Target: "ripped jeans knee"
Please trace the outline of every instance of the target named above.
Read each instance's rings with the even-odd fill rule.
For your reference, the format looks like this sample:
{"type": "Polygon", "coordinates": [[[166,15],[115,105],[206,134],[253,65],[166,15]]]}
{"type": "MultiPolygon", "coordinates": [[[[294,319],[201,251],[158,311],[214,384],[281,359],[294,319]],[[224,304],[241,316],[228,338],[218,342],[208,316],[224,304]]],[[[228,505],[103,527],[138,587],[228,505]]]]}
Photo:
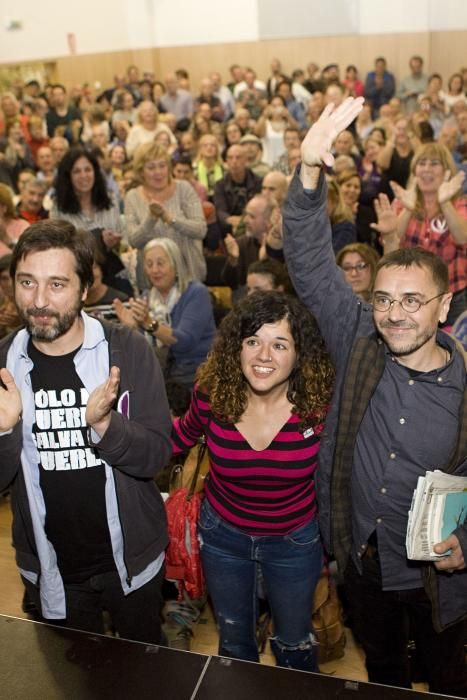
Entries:
{"type": "Polygon", "coordinates": [[[311,632],[307,638],[297,644],[291,645],[286,644],[277,637],[271,638],[270,643],[278,666],[288,668],[312,672],[318,672],[317,653],[317,643],[315,638],[311,632]]]}

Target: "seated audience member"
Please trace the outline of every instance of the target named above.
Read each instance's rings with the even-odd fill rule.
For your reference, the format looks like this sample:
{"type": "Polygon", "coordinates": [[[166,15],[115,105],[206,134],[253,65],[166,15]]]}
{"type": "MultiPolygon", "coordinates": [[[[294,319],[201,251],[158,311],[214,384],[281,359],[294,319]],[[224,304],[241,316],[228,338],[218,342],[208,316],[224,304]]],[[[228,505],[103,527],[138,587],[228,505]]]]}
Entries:
{"type": "Polygon", "coordinates": [[[257,291],[274,291],[291,293],[291,284],[287,272],[286,266],[277,260],[269,258],[255,261],[248,266],[246,285],[247,287],[247,293],[251,294],[257,291]]]}
{"type": "Polygon", "coordinates": [[[127,152],[129,157],[133,157],[138,146],[152,142],[156,136],[161,131],[165,131],[169,133],[171,143],[177,144],[175,137],[167,125],[160,122],[157,108],[151,101],[142,101],[137,108],[138,116],[137,123],[130,129],[126,143],[127,152]]]}
{"type": "Polygon", "coordinates": [[[347,282],[352,288],[355,293],[367,302],[372,300],[373,285],[376,274],[376,267],[379,257],[376,251],[365,243],[352,243],[340,249],[336,256],[336,264],[343,270],[344,276],[347,282]]]}
{"type": "Polygon", "coordinates": [[[166,150],[156,143],[149,143],[140,147],[136,152],[134,160],[134,172],[139,185],[128,192],[125,198],[125,213],[129,243],[138,250],[137,284],[140,290],[147,288],[147,281],[144,274],[142,250],[150,240],[164,237],[173,239],[179,247],[190,277],[202,281],[206,275],[206,264],[203,254],[202,242],[206,234],[207,227],[200,200],[193,188],[188,182],[172,179],[171,160],[166,150]]]}
{"type": "Polygon", "coordinates": [[[438,120],[442,123],[442,122],[446,116],[446,106],[443,99],[444,93],[442,87],[443,84],[442,77],[439,73],[434,73],[429,76],[426,90],[424,94],[419,96],[419,104],[424,97],[429,98],[431,102],[433,113],[434,111],[438,120]]]}
{"type": "Polygon", "coordinates": [[[357,240],[361,242],[366,242],[374,247],[378,245],[370,224],[376,222],[376,216],[373,203],[380,191],[382,179],[381,172],[376,162],[382,147],[382,143],[380,138],[373,132],[366,140],[364,144],[364,153],[360,164],[357,171],[361,179],[361,190],[356,220],[357,228],[357,240]]]}
{"type": "Polygon", "coordinates": [[[242,79],[234,86],[233,93],[235,100],[239,100],[242,92],[250,88],[252,88],[265,97],[267,93],[266,84],[257,78],[256,73],[252,68],[241,69],[242,79]]]}
{"type": "Polygon", "coordinates": [[[67,136],[71,142],[77,142],[82,124],[80,111],[69,103],[65,87],[59,83],[52,86],[50,101],[50,106],[46,116],[48,134],[50,138],[57,136],[67,136]]]}
{"type": "Polygon", "coordinates": [[[276,58],[273,58],[270,64],[271,74],[266,83],[267,95],[269,99],[275,94],[278,85],[284,77],[280,60],[276,58]]]}
{"type": "Polygon", "coordinates": [[[10,252],[5,255],[1,255],[0,260],[0,339],[21,326],[22,322],[18,314],[14,299],[14,292],[13,283],[11,278],[9,269],[12,256],[10,252]]]}
{"type": "Polygon", "coordinates": [[[351,157],[354,161],[356,167],[360,163],[360,157],[356,148],[354,136],[350,130],[343,130],[337,137],[334,144],[334,155],[337,157],[341,155],[345,155],[351,157]]]}
{"type": "Polygon", "coordinates": [[[342,248],[347,245],[356,241],[356,228],[352,211],[345,203],[340,192],[339,186],[331,179],[328,183],[327,208],[332,230],[332,244],[335,255],[342,248]]]}
{"type": "Polygon", "coordinates": [[[44,182],[34,178],[28,180],[20,194],[20,200],[16,207],[18,216],[25,220],[30,224],[48,218],[49,214],[43,205],[44,198],[46,194],[47,186],[44,182]]]}
{"type": "Polygon", "coordinates": [[[285,175],[291,175],[289,161],[289,154],[290,150],[300,148],[301,142],[299,129],[294,127],[289,126],[285,128],[283,133],[284,151],[272,165],[272,170],[279,171],[285,175]]]}
{"type": "Polygon", "coordinates": [[[246,165],[253,173],[262,179],[270,170],[270,166],[262,160],[262,143],[260,139],[253,134],[247,134],[241,138],[240,143],[243,148],[244,148],[246,156],[246,165]]]}
{"type": "Polygon", "coordinates": [[[348,65],[345,72],[345,77],[342,81],[342,84],[346,89],[347,94],[351,96],[356,97],[363,96],[364,92],[364,86],[363,82],[359,78],[357,68],[353,65],[348,65]]]}
{"type": "Polygon", "coordinates": [[[105,179],[96,157],[91,152],[81,147],[74,147],[67,152],[61,161],[57,171],[55,201],[50,218],[67,220],[79,229],[89,231],[99,230],[102,236],[109,234],[109,240],[116,238],[119,242],[123,232],[122,224],[117,203],[108,194],[105,179]]]}
{"type": "Polygon", "coordinates": [[[301,69],[295,69],[292,73],[292,94],[296,101],[300,103],[305,111],[311,98],[311,94],[304,85],[305,79],[305,72],[301,69]]]}
{"type": "Polygon", "coordinates": [[[388,103],[395,93],[395,82],[394,77],[387,69],[386,59],[382,57],[378,57],[375,61],[375,69],[367,74],[364,93],[365,99],[371,104],[373,117],[378,115],[381,106],[388,103]]]}
{"type": "Polygon", "coordinates": [[[286,176],[282,172],[271,170],[263,179],[261,193],[266,196],[273,199],[278,205],[281,208],[284,202],[288,188],[288,181],[286,176]]]}
{"type": "Polygon", "coordinates": [[[241,91],[237,99],[237,103],[242,107],[247,110],[252,120],[257,120],[263,111],[267,96],[265,90],[255,87],[256,73],[250,68],[245,69],[245,89],[241,91]]]}
{"type": "Polygon", "coordinates": [[[290,80],[286,79],[280,82],[276,90],[276,94],[283,98],[290,114],[298,125],[300,129],[306,128],[305,110],[302,105],[295,99],[292,93],[292,85],[290,80]]]}
{"type": "Polygon", "coordinates": [[[8,254],[14,246],[22,233],[29,225],[28,221],[17,216],[13,198],[13,194],[11,190],[7,185],[0,183],[0,256],[8,254]]]}
{"type": "Polygon", "coordinates": [[[197,144],[193,136],[193,133],[189,130],[181,133],[179,137],[179,143],[178,152],[179,154],[190,158],[192,163],[194,162],[196,156],[197,150],[197,144]]]}
{"type": "Polygon", "coordinates": [[[37,152],[36,160],[37,170],[37,178],[45,183],[48,189],[53,188],[57,170],[50,146],[46,145],[39,148],[37,152]]]}
{"type": "Polygon", "coordinates": [[[402,79],[399,85],[398,96],[400,98],[405,114],[410,114],[416,110],[419,96],[425,93],[428,85],[428,78],[423,72],[423,59],[419,56],[411,56],[409,63],[410,74],[402,79]]]}
{"type": "Polygon", "coordinates": [[[196,179],[207,191],[209,199],[213,199],[215,187],[217,182],[221,181],[224,176],[224,169],[222,161],[220,157],[220,147],[217,138],[212,134],[205,134],[199,139],[198,150],[198,154],[194,166],[194,172],[196,179]]]}
{"type": "Polygon", "coordinates": [[[340,155],[335,158],[332,168],[334,180],[338,180],[337,179],[343,171],[351,170],[356,171],[356,167],[355,160],[350,156],[344,155],[340,155]]]}
{"type": "Polygon", "coordinates": [[[331,103],[338,107],[343,101],[345,97],[345,90],[343,86],[339,83],[330,83],[326,88],[324,95],[324,103],[327,105],[331,103]]]}
{"type": "Polygon", "coordinates": [[[240,129],[242,136],[253,131],[252,127],[255,123],[250,117],[248,110],[242,107],[238,107],[235,112],[234,117],[234,121],[240,129]]]}
{"type": "Polygon", "coordinates": [[[50,140],[47,134],[45,121],[37,116],[33,115],[29,118],[28,127],[29,136],[28,143],[33,158],[37,165],[37,154],[39,149],[44,146],[48,146],[50,140]],[[45,136],[44,133],[44,127],[45,129],[45,136]]]}
{"type": "Polygon", "coordinates": [[[256,195],[246,204],[244,218],[246,233],[236,239],[229,233],[225,238],[225,244],[227,256],[222,276],[226,285],[234,291],[234,297],[237,299],[244,295],[248,267],[253,262],[259,259],[261,250],[265,244],[267,235],[275,223],[275,212],[278,208],[276,203],[264,195],[256,195]]]}
{"type": "Polygon", "coordinates": [[[372,118],[372,114],[371,105],[368,103],[364,103],[361,111],[354,122],[355,126],[355,133],[358,140],[359,147],[365,140],[369,135],[374,127],[374,122],[372,118]]]}
{"type": "Polygon", "coordinates": [[[229,88],[222,84],[221,73],[214,71],[210,73],[209,77],[212,82],[215,97],[219,98],[223,107],[224,113],[223,121],[227,121],[232,117],[235,111],[235,101],[229,88]]]}
{"type": "Polygon", "coordinates": [[[285,98],[277,95],[271,98],[270,103],[266,106],[255,127],[255,134],[262,139],[264,160],[271,166],[285,153],[287,148],[285,144],[285,132],[287,128],[299,130],[299,124],[290,113],[286,106],[285,98]]]}
{"type": "Polygon", "coordinates": [[[446,122],[441,129],[438,136],[437,142],[442,145],[446,147],[450,153],[456,165],[460,165],[462,159],[461,155],[457,151],[458,140],[459,138],[459,134],[456,126],[449,126],[446,122]]]}
{"type": "Polygon", "coordinates": [[[210,119],[217,122],[222,122],[224,118],[224,109],[220,98],[214,95],[214,86],[212,82],[209,78],[204,78],[201,83],[199,96],[194,101],[194,107],[195,111],[199,111],[200,106],[204,104],[208,104],[211,110],[210,119]]]}
{"type": "Polygon", "coordinates": [[[28,128],[28,119],[27,115],[21,114],[21,106],[17,98],[13,92],[9,91],[1,94],[0,97],[0,137],[6,136],[8,127],[13,123],[19,121],[23,138],[27,140],[29,135],[28,128]]]}
{"type": "Polygon", "coordinates": [[[358,210],[359,200],[361,192],[361,179],[356,170],[352,168],[348,168],[336,174],[336,181],[338,185],[344,202],[350,209],[355,219],[358,210]]]}
{"type": "Polygon", "coordinates": [[[208,201],[208,193],[206,188],[195,178],[191,159],[187,156],[182,155],[172,159],[172,174],[175,180],[183,180],[187,182],[192,186],[202,203],[208,201]]]}
{"type": "Polygon", "coordinates": [[[137,112],[133,95],[129,90],[121,90],[116,95],[116,100],[114,106],[115,107],[111,119],[112,128],[114,128],[117,122],[125,122],[129,130],[137,121],[137,112]]]}
{"type": "Polygon", "coordinates": [[[307,125],[311,125],[315,123],[318,119],[325,106],[324,97],[324,93],[320,91],[316,91],[312,94],[312,98],[310,99],[306,113],[306,121],[307,125]]]}
{"type": "Polygon", "coordinates": [[[191,120],[194,112],[194,107],[192,95],[187,91],[180,88],[178,84],[177,78],[174,73],[169,73],[165,79],[165,86],[166,90],[160,99],[160,103],[166,111],[175,115],[177,122],[182,119],[187,119],[191,120]]]}
{"type": "Polygon", "coordinates": [[[8,124],[6,128],[6,140],[4,150],[4,158],[5,162],[9,167],[15,182],[20,171],[25,168],[34,168],[34,162],[31,151],[23,135],[19,118],[8,124]]]}
{"type": "Polygon", "coordinates": [[[459,102],[462,103],[467,104],[467,97],[464,92],[463,85],[463,79],[461,73],[453,73],[448,80],[448,91],[441,94],[447,113],[451,112],[453,109],[455,104],[459,102]]]}
{"type": "Polygon", "coordinates": [[[239,144],[229,147],[226,160],[228,171],[223,178],[215,184],[214,201],[218,218],[223,234],[233,232],[238,226],[247,203],[253,196],[261,191],[261,179],[246,167],[246,157],[243,149],[239,144]]]}
{"type": "Polygon", "coordinates": [[[226,124],[225,129],[224,138],[225,146],[221,157],[225,158],[228,147],[235,144],[239,144],[242,137],[242,132],[240,128],[237,123],[233,120],[232,120],[226,124]]]}
{"type": "Polygon", "coordinates": [[[112,305],[115,299],[117,299],[123,302],[127,302],[129,298],[127,294],[117,289],[110,286],[104,282],[104,276],[106,272],[106,257],[101,253],[93,238],[94,259],[92,271],[94,280],[92,285],[88,289],[86,298],[84,304],[84,309],[89,315],[102,320],[114,320],[118,318],[112,305]]]}
{"type": "Polygon", "coordinates": [[[201,283],[193,279],[188,272],[179,248],[173,240],[163,237],[149,241],[144,248],[144,271],[150,283],[149,294],[144,298],[130,300],[130,310],[126,310],[120,301],[114,302],[114,307],[121,321],[130,326],[139,327],[152,337],[163,365],[166,380],[174,381],[192,388],[199,365],[206,359],[215,335],[215,326],[212,305],[208,289],[201,283]]]}
{"type": "Polygon", "coordinates": [[[446,322],[449,327],[467,308],[467,198],[459,195],[464,178],[464,173],[458,171],[450,153],[445,146],[433,142],[420,147],[412,159],[411,172],[415,180],[415,187],[405,189],[396,184],[393,185],[396,200],[392,208],[385,196],[381,195],[375,206],[379,221],[371,227],[382,235],[385,253],[401,248],[418,247],[426,248],[440,257],[447,264],[449,276],[449,291],[453,294],[446,322]]]}
{"type": "Polygon", "coordinates": [[[17,189],[18,194],[14,194],[13,199],[16,207],[21,198],[21,195],[27,182],[36,178],[36,174],[34,169],[28,168],[23,168],[18,174],[16,183],[17,189]]]}
{"type": "Polygon", "coordinates": [[[388,195],[391,200],[394,197],[389,182],[394,181],[403,187],[406,187],[410,174],[410,164],[416,148],[420,145],[418,140],[413,131],[409,129],[408,121],[405,117],[401,117],[396,120],[391,136],[381,149],[377,158],[377,164],[382,173],[381,191],[388,195]]]}
{"type": "Polygon", "coordinates": [[[231,81],[227,85],[230,91],[234,94],[236,86],[240,84],[243,80],[244,76],[244,69],[237,64],[232,64],[229,68],[229,72],[231,77],[231,81]]]}
{"type": "Polygon", "coordinates": [[[323,90],[324,86],[321,76],[319,66],[314,62],[309,62],[306,67],[306,79],[304,83],[305,86],[308,91],[313,94],[317,91],[323,90]]]}
{"type": "Polygon", "coordinates": [[[57,167],[65,154],[69,149],[69,143],[63,136],[57,136],[50,139],[49,144],[51,150],[54,161],[55,167],[57,167]]]}

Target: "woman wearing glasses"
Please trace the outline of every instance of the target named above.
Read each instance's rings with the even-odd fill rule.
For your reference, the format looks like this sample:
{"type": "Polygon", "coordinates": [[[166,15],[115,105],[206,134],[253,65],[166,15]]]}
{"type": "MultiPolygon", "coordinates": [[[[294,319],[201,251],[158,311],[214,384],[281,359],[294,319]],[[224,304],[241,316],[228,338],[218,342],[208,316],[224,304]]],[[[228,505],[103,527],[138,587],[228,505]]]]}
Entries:
{"type": "Polygon", "coordinates": [[[394,183],[390,182],[396,198],[392,208],[386,195],[380,195],[374,204],[379,221],[371,226],[382,235],[385,254],[400,247],[405,248],[419,246],[429,250],[439,256],[447,264],[449,272],[449,289],[453,296],[446,325],[452,325],[458,316],[467,309],[467,198],[459,195],[465,174],[458,172],[450,153],[445,146],[435,143],[429,143],[422,146],[416,153],[411,166],[412,180],[407,190],[394,183]]]}
{"type": "Polygon", "coordinates": [[[377,252],[365,243],[352,243],[342,248],[336,255],[336,261],[339,267],[343,270],[344,276],[347,282],[352,288],[355,293],[367,302],[371,301],[373,287],[376,271],[376,267],[379,257],[377,252]]]}

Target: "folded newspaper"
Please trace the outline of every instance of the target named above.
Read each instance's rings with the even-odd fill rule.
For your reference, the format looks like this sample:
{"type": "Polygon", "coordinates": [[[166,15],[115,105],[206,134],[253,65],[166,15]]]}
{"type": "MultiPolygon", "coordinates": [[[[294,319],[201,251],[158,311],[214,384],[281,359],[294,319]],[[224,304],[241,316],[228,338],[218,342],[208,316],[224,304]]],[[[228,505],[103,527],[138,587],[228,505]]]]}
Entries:
{"type": "Polygon", "coordinates": [[[449,554],[449,551],[442,555],[436,554],[433,550],[433,546],[445,539],[458,527],[467,520],[467,477],[453,476],[437,470],[432,472],[426,472],[425,477],[419,477],[416,489],[414,491],[411,507],[409,513],[406,540],[407,555],[409,559],[435,561],[449,554]]]}

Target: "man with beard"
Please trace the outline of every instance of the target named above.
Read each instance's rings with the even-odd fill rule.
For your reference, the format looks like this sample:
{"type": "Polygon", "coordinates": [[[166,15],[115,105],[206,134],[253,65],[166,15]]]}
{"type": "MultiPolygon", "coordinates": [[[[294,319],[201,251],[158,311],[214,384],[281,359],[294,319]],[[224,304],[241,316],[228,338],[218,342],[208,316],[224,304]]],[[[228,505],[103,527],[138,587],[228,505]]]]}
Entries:
{"type": "Polygon", "coordinates": [[[336,368],[336,386],[321,447],[317,483],[321,531],[328,551],[334,555],[343,579],[354,627],[365,651],[369,681],[411,688],[407,649],[409,622],[430,691],[465,697],[464,622],[467,612],[467,521],[461,522],[449,537],[434,547],[441,557],[435,562],[408,561],[405,546],[408,513],[418,478],[435,469],[467,476],[467,413],[464,407],[466,379],[464,359],[452,339],[437,328],[446,319],[450,302],[447,267],[437,256],[421,248],[399,250],[386,255],[378,264],[371,307],[354,295],[335,263],[329,219],[326,210],[326,183],[322,168],[333,166],[332,143],[359,113],[363,100],[348,98],[336,109],[329,104],[303,140],[300,165],[292,181],[284,208],[284,252],[294,288],[316,317],[336,368]]]}
{"type": "Polygon", "coordinates": [[[161,643],[160,611],[164,556],[167,539],[164,505],[152,477],[170,459],[170,418],[161,372],[154,354],[141,335],[123,329],[106,327],[80,311],[92,281],[93,253],[88,237],[66,221],[43,221],[28,227],[13,252],[10,269],[18,312],[25,327],[0,342],[0,490],[10,486],[13,494],[13,539],[18,565],[29,596],[46,621],[103,634],[102,610],[108,610],[119,636],[150,643],[161,643]]]}

